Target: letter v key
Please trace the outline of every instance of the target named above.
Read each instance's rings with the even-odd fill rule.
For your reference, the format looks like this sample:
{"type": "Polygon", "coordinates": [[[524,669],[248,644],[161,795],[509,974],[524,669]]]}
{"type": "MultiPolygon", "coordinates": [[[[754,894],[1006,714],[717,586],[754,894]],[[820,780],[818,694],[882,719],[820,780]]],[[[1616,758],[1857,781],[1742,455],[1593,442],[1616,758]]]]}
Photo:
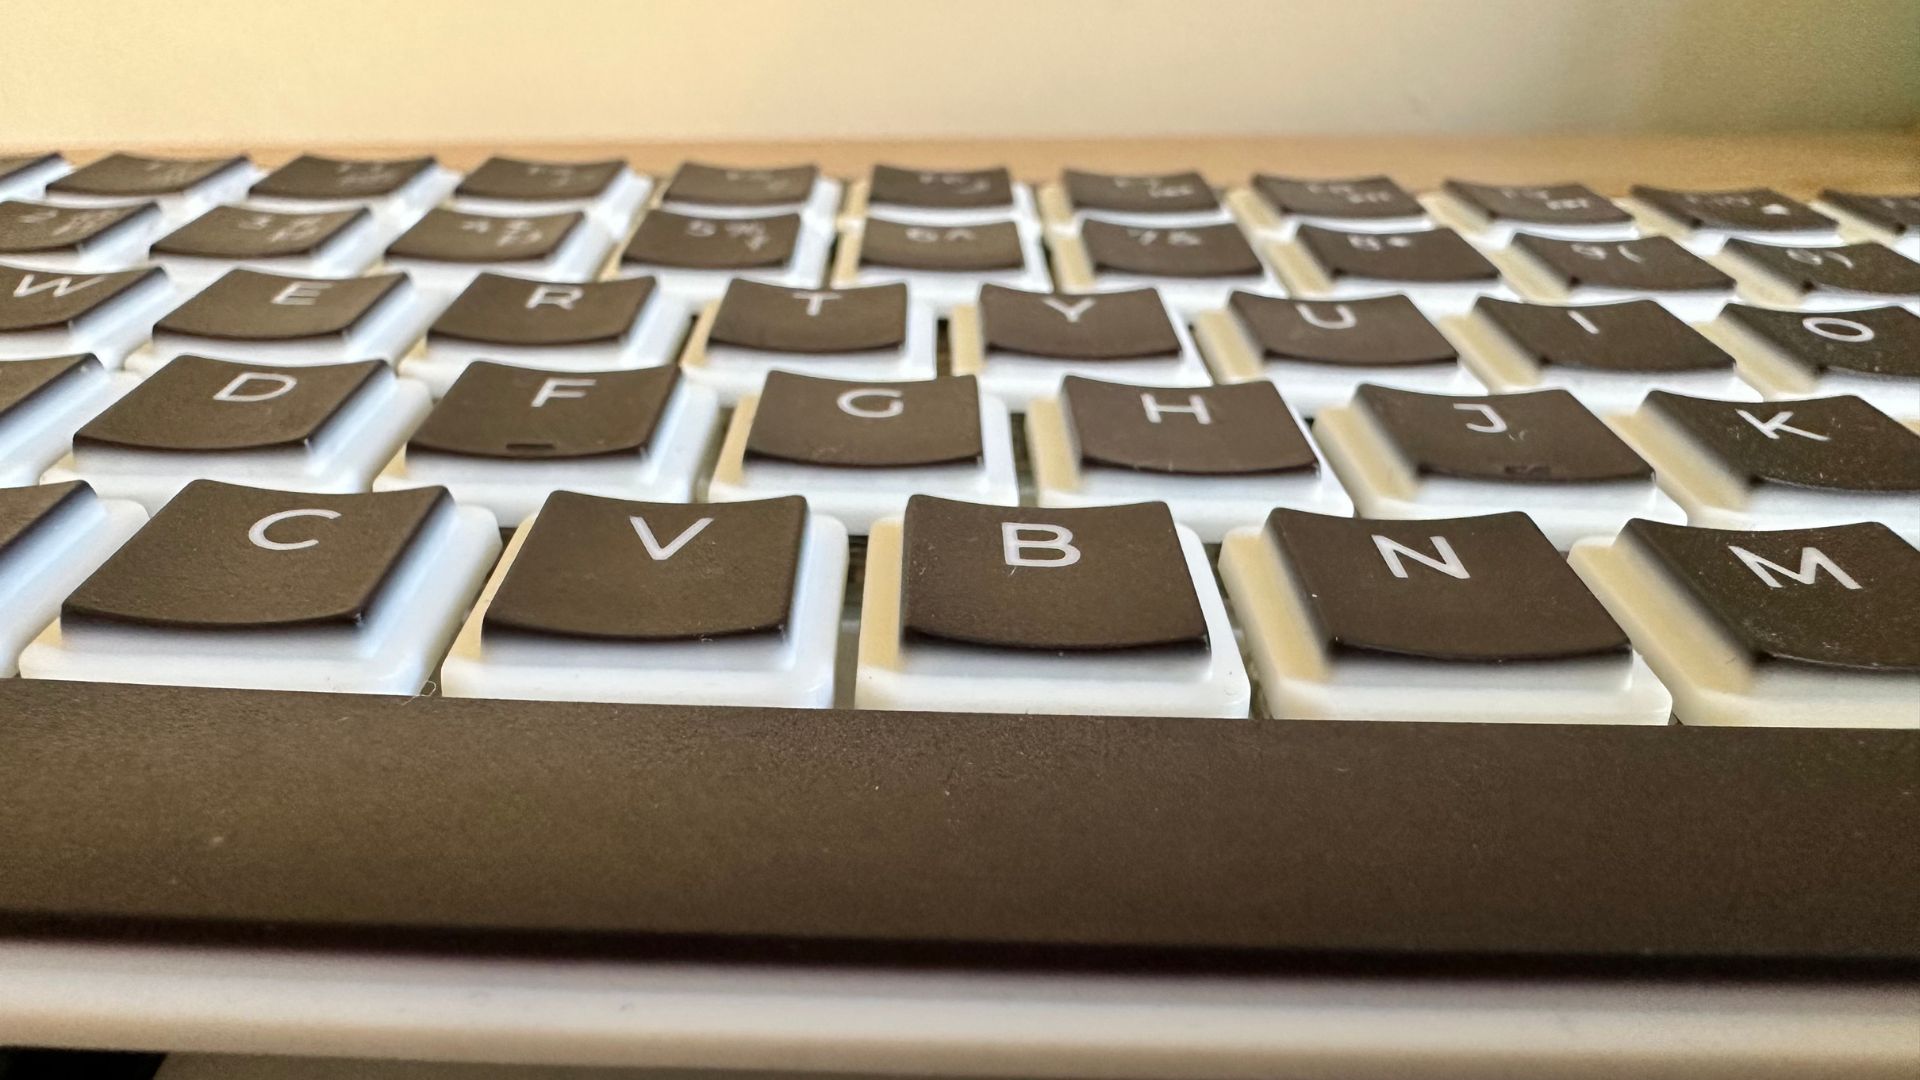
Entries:
{"type": "Polygon", "coordinates": [[[651,558],[655,561],[664,561],[669,559],[713,521],[711,517],[701,517],[663,547],[642,517],[632,514],[630,521],[651,558]]]}
{"type": "Polygon", "coordinates": [[[1059,312],[1072,324],[1077,324],[1086,311],[1093,307],[1095,302],[1094,298],[1088,297],[1083,297],[1071,304],[1064,303],[1057,298],[1049,297],[1043,301],[1048,306],[1059,312]]]}

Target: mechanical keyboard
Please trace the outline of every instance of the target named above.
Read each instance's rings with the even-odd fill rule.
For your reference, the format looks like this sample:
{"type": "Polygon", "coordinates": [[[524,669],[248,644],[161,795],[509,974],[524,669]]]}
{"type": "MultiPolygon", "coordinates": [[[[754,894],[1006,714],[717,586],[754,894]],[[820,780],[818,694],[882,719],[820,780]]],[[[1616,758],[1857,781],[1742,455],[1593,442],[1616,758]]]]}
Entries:
{"type": "MultiPolygon", "coordinates": [[[[1920,1054],[1920,797],[1920,191],[1584,186],[1258,172],[1223,179],[1165,160],[1153,171],[783,167],[492,157],[464,172],[430,158],[251,157],[0,155],[0,834],[0,1041],[140,1049],[983,1075],[1267,1076],[1317,1061],[1358,1077],[1639,1065],[1676,1076],[1900,1075],[1920,1054]],[[1505,1039],[1550,1016],[1580,1016],[1584,1035],[1516,1052],[1505,1039]],[[1025,1011],[1054,1025],[1038,1043],[999,1031],[1025,1011]],[[759,1010],[810,1016],[786,1031],[759,1010]]],[[[176,1055],[161,1077],[386,1076],[371,1064],[293,1066],[176,1055]]]]}

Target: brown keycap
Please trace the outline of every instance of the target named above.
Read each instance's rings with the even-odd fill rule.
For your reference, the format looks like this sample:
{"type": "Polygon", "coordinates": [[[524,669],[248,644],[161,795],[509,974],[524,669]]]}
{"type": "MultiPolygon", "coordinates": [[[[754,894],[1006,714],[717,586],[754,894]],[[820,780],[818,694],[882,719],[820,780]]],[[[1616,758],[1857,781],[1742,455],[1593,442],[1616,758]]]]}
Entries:
{"type": "Polygon", "coordinates": [[[314,254],[355,224],[371,217],[365,209],[307,213],[279,213],[236,206],[220,206],[154,243],[154,253],[217,259],[239,259],[289,257],[314,254]]]}
{"type": "Polygon", "coordinates": [[[1444,189],[1475,207],[1494,220],[1534,224],[1575,225],[1625,224],[1632,221],[1632,216],[1586,185],[1577,183],[1560,183],[1541,185],[1493,185],[1450,179],[1445,182],[1444,189]]]}
{"type": "Polygon", "coordinates": [[[1498,281],[1498,270],[1479,251],[1449,228],[1390,233],[1347,232],[1303,224],[1296,237],[1332,279],[1352,278],[1419,283],[1498,281]]]}
{"type": "Polygon", "coordinates": [[[1130,226],[1090,220],[1083,225],[1081,235],[1095,270],[1155,277],[1198,278],[1260,275],[1263,266],[1237,226],[1226,224],[1171,228],[1130,226]]]}
{"type": "Polygon", "coordinates": [[[490,263],[545,259],[555,253],[575,230],[585,227],[585,216],[580,212],[546,215],[498,216],[433,209],[388,248],[388,256],[452,263],[490,263]]]}
{"type": "Polygon", "coordinates": [[[1514,240],[1516,247],[1541,261],[1565,288],[1584,286],[1646,292],[1724,291],[1733,288],[1734,280],[1669,237],[1651,237],[1622,241],[1571,241],[1519,233],[1514,240]]]}
{"type": "Polygon", "coordinates": [[[871,173],[869,183],[869,204],[936,209],[976,209],[1011,206],[1013,200],[1011,176],[1005,166],[973,170],[923,170],[876,164],[871,173]]]}
{"type": "Polygon", "coordinates": [[[904,520],[901,619],[908,639],[1046,651],[1106,651],[1143,648],[1199,649],[1207,644],[1207,629],[1170,513],[1163,502],[1075,509],[988,506],[918,495],[910,498],[904,520]]]}
{"type": "Polygon", "coordinates": [[[61,483],[14,487],[0,487],[0,558],[3,558],[43,527],[58,519],[68,507],[86,499],[91,493],[90,486],[77,480],[61,483]]]}
{"type": "Polygon", "coordinates": [[[792,289],[737,279],[730,283],[721,301],[710,334],[711,342],[765,351],[799,353],[836,353],[874,351],[898,347],[905,341],[908,294],[904,284],[830,290],[792,289]]]}
{"type": "Polygon", "coordinates": [[[184,354],[170,361],[81,428],[75,435],[75,445],[167,452],[241,452],[308,446],[386,366],[380,361],[288,367],[262,367],[184,354]]]}
{"type": "Polygon", "coordinates": [[[1898,306],[1814,313],[1768,309],[1729,303],[1721,314],[1751,331],[1817,372],[1833,369],[1900,378],[1920,378],[1920,316],[1898,306]]]}
{"type": "Polygon", "coordinates": [[[1619,372],[1662,372],[1704,370],[1732,367],[1733,358],[1654,300],[1636,300],[1610,304],[1570,307],[1528,304],[1481,297],[1474,310],[1500,328],[1510,342],[1540,364],[1619,372]]]}
{"type": "Polygon", "coordinates": [[[1150,175],[1125,175],[1103,174],[1070,169],[1063,171],[1063,183],[1074,209],[1134,213],[1179,213],[1216,210],[1219,206],[1218,198],[1203,176],[1195,171],[1150,175]]]}
{"type": "MultiPolygon", "coordinates": [[[[1777,484],[1838,491],[1869,492],[1920,492],[1920,435],[1859,398],[1848,396],[1759,403],[1710,400],[1653,390],[1644,404],[1669,419],[1721,466],[1751,484],[1777,484]]],[[[1920,504],[1907,512],[1920,516],[1920,504]]]]}
{"type": "Polygon", "coordinates": [[[239,156],[205,159],[160,158],[117,153],[92,162],[50,183],[47,191],[67,194],[112,197],[153,197],[179,193],[229,170],[244,166],[246,159],[239,156]]]}
{"type": "Polygon", "coordinates": [[[84,372],[102,370],[99,361],[89,354],[36,359],[0,361],[0,422],[17,409],[51,392],[71,379],[83,377],[84,372]]]}
{"type": "Polygon", "coordinates": [[[1630,649],[1625,635],[1529,517],[1520,513],[1412,521],[1336,517],[1276,508],[1266,523],[1312,616],[1312,624],[1331,654],[1400,657],[1504,664],[1623,655],[1630,649]]]}
{"type": "Polygon", "coordinates": [[[432,325],[428,336],[487,344],[526,347],[584,345],[621,342],[634,327],[642,310],[655,291],[655,279],[643,277],[579,283],[538,282],[494,273],[482,273],[460,294],[432,325]]]}
{"type": "Polygon", "coordinates": [[[808,513],[805,500],[797,496],[759,501],[694,505],[624,501],[562,491],[549,496],[483,618],[483,634],[489,638],[502,633],[619,641],[692,641],[756,634],[778,635],[786,628],[808,513]]]}
{"type": "Polygon", "coordinates": [[[1781,277],[1804,294],[1839,292],[1902,296],[1920,295],[1920,264],[1881,244],[1871,242],[1824,248],[1779,246],[1735,238],[1727,240],[1726,252],[1752,262],[1781,277]]]}
{"type": "Polygon", "coordinates": [[[1357,387],[1355,402],[1379,427],[1397,451],[1419,473],[1477,480],[1535,483],[1577,483],[1651,479],[1653,470],[1628,446],[1568,391],[1558,389],[1488,396],[1453,396],[1419,393],[1366,384],[1357,387]]]}
{"type": "Polygon", "coordinates": [[[1882,523],[1865,523],[1780,531],[1721,530],[1662,524],[1638,519],[1629,522],[1621,536],[1655,561],[1668,582],[1700,606],[1706,615],[1758,664],[1797,663],[1870,672],[1920,672],[1920,552],[1882,523]]]}
{"type": "Polygon", "coordinates": [[[689,269],[738,270],[785,266],[792,258],[803,221],[799,214],[747,218],[707,218],[654,209],[646,214],[621,257],[625,263],[689,269]]]}
{"type": "Polygon", "coordinates": [[[1678,220],[1690,228],[1710,228],[1734,231],[1778,232],[1831,229],[1834,223],[1811,208],[1770,188],[1757,188],[1717,191],[1687,191],[1636,185],[1630,189],[1633,196],[1678,220]]]}
{"type": "Polygon", "coordinates": [[[212,630],[261,630],[318,627],[356,628],[374,615],[381,590],[399,561],[437,512],[452,508],[444,487],[343,495],[281,491],[199,480],[190,483],[64,602],[62,621],[131,624],[149,627],[212,630]]]}
{"type": "Polygon", "coordinates": [[[200,337],[235,340],[293,340],[343,336],[404,284],[405,274],[397,273],[345,279],[305,279],[236,268],[159,320],[157,330],[200,337]]]}
{"type": "Polygon", "coordinates": [[[1344,179],[1312,180],[1257,174],[1253,179],[1253,188],[1274,208],[1286,214],[1327,218],[1377,219],[1423,216],[1426,210],[1390,177],[1376,176],[1344,179]]]}
{"type": "Polygon", "coordinates": [[[1920,192],[1900,194],[1878,194],[1856,193],[1827,189],[1820,194],[1822,200],[1882,228],[1898,234],[1905,234],[1920,230],[1920,192]]]}
{"type": "Polygon", "coordinates": [[[508,460],[548,460],[645,453],[679,381],[676,366],[632,370],[556,372],[478,361],[467,366],[409,441],[409,450],[508,460]]]}
{"type": "Polygon", "coordinates": [[[669,183],[663,197],[665,202],[725,206],[770,206],[804,202],[811,195],[819,175],[818,167],[812,164],[778,168],[733,168],[688,162],[680,166],[669,183]]]}
{"type": "Polygon", "coordinates": [[[1251,475],[1317,471],[1318,463],[1305,436],[1272,383],[1264,381],[1205,387],[1148,387],[1069,376],[1063,380],[1061,393],[1066,419],[1082,463],[1156,473],[1183,475],[1251,475]]]}
{"type": "Polygon", "coordinates": [[[978,300],[984,341],[988,348],[1026,355],[1079,360],[1132,359],[1178,355],[1181,345],[1165,306],[1156,291],[1150,288],[1092,294],[1071,294],[1032,292],[990,284],[982,286],[978,300]]]}
{"type": "Polygon", "coordinates": [[[123,229],[139,229],[157,221],[160,211],[151,203],[123,206],[80,208],[55,206],[28,202],[11,201],[0,204],[0,255],[83,251],[91,244],[108,238],[123,229]]]}
{"type": "Polygon", "coordinates": [[[494,156],[463,178],[455,191],[460,196],[510,201],[574,200],[592,198],[604,192],[626,167],[623,160],[588,162],[546,162],[494,156]]]}
{"type": "Polygon", "coordinates": [[[152,268],[98,274],[62,274],[0,265],[0,332],[21,332],[70,327],[95,313],[104,311],[115,301],[164,278],[162,271],[152,268]]]}
{"type": "Polygon", "coordinates": [[[1229,306],[1267,358],[1360,366],[1456,363],[1457,350],[1407,297],[1398,295],[1343,301],[1288,300],[1237,291],[1230,297],[1229,306]]]}
{"type": "Polygon", "coordinates": [[[972,375],[915,381],[863,383],[774,371],[767,375],[745,448],[746,456],[814,465],[878,468],[925,466],[979,461],[982,455],[979,391],[972,375]]]}
{"type": "Polygon", "coordinates": [[[263,197],[308,200],[374,199],[394,193],[436,164],[433,157],[385,160],[347,160],[304,154],[283,165],[252,186],[250,194],[263,197]]]}
{"type": "Polygon", "coordinates": [[[860,261],[863,266],[942,272],[979,272],[1018,269],[1026,265],[1018,230],[1012,221],[959,225],[927,225],[900,223],[870,216],[863,227],[860,244],[860,261]]]}

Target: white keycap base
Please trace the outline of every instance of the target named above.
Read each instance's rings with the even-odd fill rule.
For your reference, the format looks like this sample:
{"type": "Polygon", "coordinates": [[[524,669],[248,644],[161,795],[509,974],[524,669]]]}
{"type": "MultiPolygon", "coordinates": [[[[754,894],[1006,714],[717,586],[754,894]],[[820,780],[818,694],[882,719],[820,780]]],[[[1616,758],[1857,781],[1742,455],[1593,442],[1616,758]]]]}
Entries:
{"type": "Polygon", "coordinates": [[[21,655],[21,673],[30,678],[262,689],[411,695],[420,692],[453,636],[500,549],[498,526],[490,513],[480,507],[444,507],[413,542],[384,585],[371,618],[361,627],[270,631],[176,631],[147,627],[88,627],[69,635],[58,622],[45,631],[21,655]]]}
{"type": "Polygon", "coordinates": [[[271,341],[201,337],[159,330],[150,345],[127,356],[126,368],[140,374],[150,374],[178,355],[189,354],[243,363],[290,367],[342,363],[373,359],[395,362],[408,353],[447,299],[422,294],[411,282],[404,281],[374,304],[343,337],[271,341]]]}
{"type": "Polygon", "coordinates": [[[0,334],[0,361],[92,353],[110,370],[120,368],[148,338],[156,321],[180,302],[173,285],[164,273],[137,284],[63,329],[0,334]]]}
{"type": "Polygon", "coordinates": [[[73,432],[112,403],[131,383],[118,380],[99,367],[89,366],[64,374],[58,382],[0,416],[0,487],[33,485],[45,471],[70,451],[73,432]]]}
{"type": "Polygon", "coordinates": [[[705,458],[718,425],[719,407],[716,397],[703,387],[678,386],[644,454],[610,455],[582,459],[510,461],[401,449],[372,482],[373,490],[384,491],[425,486],[444,486],[463,504],[474,504],[492,511],[503,527],[513,527],[532,516],[555,490],[564,490],[627,500],[677,502],[692,501],[694,479],[705,458]]]}
{"type": "Polygon", "coordinates": [[[1057,398],[1034,400],[1026,413],[1026,431],[1038,505],[1046,507],[1084,507],[1156,501],[1166,502],[1176,521],[1194,531],[1204,543],[1217,544],[1234,528],[1263,522],[1272,508],[1281,507],[1342,516],[1352,515],[1353,505],[1318,448],[1313,448],[1320,467],[1310,473],[1218,475],[1180,475],[1142,471],[1081,462],[1057,398]]]}
{"type": "Polygon", "coordinates": [[[528,215],[533,216],[581,211],[607,235],[623,239],[632,228],[637,215],[652,194],[652,179],[635,174],[631,169],[622,169],[601,193],[585,198],[546,200],[509,200],[457,195],[450,197],[449,208],[460,211],[498,216],[528,215]]]}
{"type": "Polygon", "coordinates": [[[1264,526],[1234,530],[1222,545],[1220,570],[1246,635],[1246,645],[1260,679],[1266,714],[1273,717],[1299,719],[1458,722],[1664,724],[1669,721],[1671,698],[1636,653],[1628,658],[1501,665],[1408,658],[1367,660],[1327,658],[1304,602],[1264,526]]]}
{"type": "Polygon", "coordinates": [[[1877,242],[1889,247],[1911,259],[1920,260],[1920,227],[1911,227],[1898,233],[1823,200],[1816,200],[1811,205],[1818,211],[1840,222],[1840,235],[1845,242],[1877,242]]]}
{"type": "Polygon", "coordinates": [[[1920,421],[1920,377],[1881,376],[1837,368],[1816,371],[1733,320],[1724,317],[1699,329],[1734,357],[1742,378],[1768,400],[1851,395],[1861,398],[1887,414],[1905,421],[1920,421]]]}
{"type": "Polygon", "coordinates": [[[147,512],[136,504],[86,495],[83,501],[58,510],[56,519],[42,522],[13,549],[0,555],[0,678],[16,675],[21,651],[57,618],[61,603],[147,521],[147,512]]]}
{"type": "Polygon", "coordinates": [[[316,199],[312,200],[249,195],[242,205],[283,213],[302,213],[361,208],[367,208],[381,224],[384,230],[396,236],[414,224],[430,210],[447,198],[459,183],[460,173],[436,165],[422,171],[399,188],[385,195],[365,198],[316,199]]]}
{"type": "Polygon", "coordinates": [[[1700,527],[1752,530],[1808,528],[1868,521],[1879,521],[1920,547],[1920,492],[1854,492],[1818,489],[1778,483],[1751,484],[1728,469],[1708,450],[1658,410],[1644,409],[1620,422],[1623,431],[1658,474],[1662,487],[1685,512],[1687,524],[1700,527]]]}
{"type": "Polygon", "coordinates": [[[1696,370],[1634,372],[1604,371],[1560,365],[1542,365],[1513,342],[1504,331],[1483,316],[1472,314],[1442,323],[1448,335],[1463,345],[1462,357],[1475,376],[1495,394],[1557,388],[1569,391],[1592,411],[1603,415],[1629,412],[1637,407],[1648,391],[1658,389],[1693,396],[1746,401],[1758,400],[1760,394],[1740,377],[1738,365],[1696,370]]]}
{"type": "Polygon", "coordinates": [[[937,318],[930,306],[908,302],[904,342],[898,350],[831,354],[779,353],[709,342],[709,333],[718,308],[717,303],[703,309],[681,358],[683,376],[695,383],[715,390],[723,404],[733,404],[748,396],[760,394],[767,372],[781,370],[817,377],[865,381],[906,381],[934,378],[937,373],[937,318]]]}
{"type": "Polygon", "coordinates": [[[808,225],[831,228],[835,222],[842,199],[842,186],[840,182],[826,177],[818,177],[804,201],[779,204],[745,205],[707,204],[667,199],[665,194],[671,182],[662,181],[656,205],[661,209],[684,215],[713,218],[745,218],[797,213],[802,215],[808,225]]]}
{"type": "Polygon", "coordinates": [[[1187,277],[1146,275],[1095,269],[1090,253],[1078,233],[1049,233],[1048,245],[1053,254],[1053,271],[1061,292],[1086,293],[1154,289],[1173,314],[1177,325],[1192,315],[1225,307],[1234,291],[1245,291],[1271,296],[1285,295],[1266,255],[1256,245],[1254,250],[1261,267],[1260,273],[1230,277],[1187,277]]]}
{"type": "Polygon", "coordinates": [[[1702,322],[1716,317],[1724,306],[1737,298],[1737,287],[1676,291],[1647,291],[1578,284],[1570,286],[1559,272],[1520,247],[1512,246],[1488,254],[1522,298],[1531,303],[1565,306],[1597,305],[1637,300],[1653,300],[1682,321],[1702,322]]]}
{"type": "Polygon", "coordinates": [[[1716,264],[1740,281],[1740,292],[1743,299],[1757,306],[1810,312],[1843,311],[1886,305],[1913,305],[1920,302],[1920,293],[1895,294],[1875,293],[1824,288],[1804,289],[1798,282],[1782,276],[1769,267],[1732,249],[1726,249],[1717,257],[1716,264]]]}
{"type": "MultiPolygon", "coordinates": [[[[543,259],[482,263],[458,263],[399,257],[387,257],[382,270],[407,272],[416,287],[436,305],[436,311],[442,309],[462,292],[482,273],[494,273],[537,280],[563,282],[596,279],[615,243],[612,236],[598,221],[589,216],[570,232],[557,248],[543,259]]],[[[507,217],[529,215],[501,215],[507,217]]]]}
{"type": "Polygon", "coordinates": [[[1589,541],[1575,546],[1569,562],[1632,639],[1637,650],[1673,694],[1675,718],[1687,725],[1826,727],[1920,727],[1920,675],[1853,671],[1802,664],[1773,664],[1763,674],[1704,611],[1667,579],[1665,572],[1624,537],[1611,542],[1589,541]]]}
{"type": "Polygon", "coordinates": [[[834,234],[804,218],[796,237],[793,255],[783,267],[739,270],[707,270],[624,262],[616,268],[616,277],[654,276],[662,293],[692,308],[698,308],[719,300],[733,280],[740,279],[795,289],[820,288],[825,277],[834,234]]]}
{"type": "Polygon", "coordinates": [[[1640,238],[1645,234],[1637,221],[1584,224],[1521,222],[1492,218],[1477,206],[1445,190],[1437,190],[1417,197],[1441,225],[1452,228],[1481,248],[1505,248],[1519,233],[1576,241],[1622,241],[1640,238]]]}
{"type": "Polygon", "coordinates": [[[71,171],[71,164],[58,156],[51,159],[18,171],[0,180],[0,200],[40,200],[47,184],[71,171]]]}
{"type": "Polygon", "coordinates": [[[900,625],[903,524],[899,517],[877,522],[868,543],[854,707],[870,709],[1162,716],[1245,717],[1250,705],[1251,687],[1201,540],[1191,529],[1177,526],[1182,551],[1198,597],[1211,645],[1202,656],[1139,655],[1135,650],[1075,653],[957,646],[902,640],[900,625]]]}
{"type": "Polygon", "coordinates": [[[1466,313],[1482,296],[1516,301],[1519,297],[1503,278],[1494,282],[1426,283],[1352,277],[1333,277],[1318,261],[1309,249],[1294,240],[1268,244],[1268,262],[1276,271],[1285,291],[1282,295],[1313,301],[1361,299],[1396,293],[1405,295],[1431,320],[1466,313]]]}
{"type": "Polygon", "coordinates": [[[982,224],[1012,219],[1024,229],[1038,228],[1040,221],[1031,188],[1026,183],[1015,181],[1011,184],[1012,203],[985,207],[927,207],[875,202],[870,199],[868,182],[864,179],[854,182],[849,189],[846,208],[841,215],[842,225],[855,225],[869,215],[906,224],[936,226],[961,226],[982,224]]]}
{"type": "Polygon", "coordinates": [[[1285,213],[1269,203],[1251,187],[1229,190],[1225,200],[1235,217],[1245,230],[1263,240],[1290,241],[1302,226],[1306,225],[1351,232],[1393,233],[1431,229],[1438,223],[1427,213],[1385,218],[1355,218],[1285,213]]]}
{"type": "Polygon", "coordinates": [[[81,445],[46,473],[46,481],[86,480],[105,497],[133,500],[154,513],[192,480],[205,479],[282,490],[342,494],[368,491],[376,474],[430,411],[431,401],[424,385],[382,371],[336,414],[305,448],[278,448],[255,452],[164,452],[81,445]]]}
{"type": "Polygon", "coordinates": [[[1554,545],[1564,551],[1582,538],[1614,536],[1632,517],[1681,524],[1687,517],[1652,478],[1578,483],[1523,483],[1421,475],[1399,452],[1380,428],[1360,407],[1349,405],[1321,412],[1313,433],[1362,517],[1389,519],[1447,518],[1502,511],[1525,511],[1554,545]]]}
{"type": "Polygon", "coordinates": [[[1783,246],[1835,246],[1844,242],[1837,227],[1796,231],[1752,231],[1711,228],[1694,228],[1648,203],[1629,197],[1618,200],[1618,204],[1635,216],[1647,233],[1669,235],[1683,246],[1704,258],[1719,254],[1728,239],[1739,238],[1783,246]]]}
{"type": "Polygon", "coordinates": [[[478,604],[463,626],[442,668],[442,692],[448,696],[673,704],[725,703],[749,707],[827,708],[834,704],[836,659],[848,554],[847,533],[836,521],[810,513],[803,540],[786,633],[769,641],[756,636],[675,642],[614,642],[537,640],[530,635],[514,635],[503,642],[487,640],[481,631],[485,613],[534,523],[527,522],[517,531],[478,604]]]}
{"type": "Polygon", "coordinates": [[[1261,274],[1238,277],[1201,279],[1151,276],[1110,272],[1101,272],[1094,275],[1087,290],[1093,292],[1124,291],[1142,288],[1155,288],[1174,312],[1187,317],[1226,306],[1232,294],[1241,291],[1270,296],[1282,296],[1284,292],[1277,278],[1269,269],[1261,274]]]}
{"type": "Polygon", "coordinates": [[[293,277],[316,278],[343,278],[359,276],[379,262],[383,249],[399,235],[376,219],[369,217],[353,222],[314,252],[306,255],[232,260],[164,254],[156,254],[155,261],[165,268],[183,294],[197,293],[232,269],[241,268],[293,277]]]}
{"type": "Polygon", "coordinates": [[[1059,181],[1050,181],[1041,185],[1036,194],[1036,200],[1043,223],[1049,231],[1077,234],[1088,219],[1126,226],[1148,228],[1183,228],[1234,223],[1233,215],[1225,198],[1214,209],[1144,212],[1076,208],[1072,203],[1064,184],[1059,181]]]}
{"type": "Polygon", "coordinates": [[[1460,361],[1433,363],[1365,366],[1268,358],[1231,310],[1204,313],[1195,320],[1194,331],[1217,382],[1236,383],[1265,379],[1273,383],[1291,408],[1303,417],[1314,417],[1325,408],[1349,402],[1358,386],[1365,383],[1419,392],[1461,396],[1485,394],[1486,388],[1460,361]]]}
{"type": "Polygon", "coordinates": [[[1014,460],[1010,419],[1006,407],[997,400],[983,395],[980,408],[981,462],[889,468],[862,468],[813,465],[746,457],[745,448],[759,400],[756,396],[741,400],[733,415],[705,499],[711,502],[743,501],[799,494],[807,498],[811,512],[837,518],[853,536],[866,536],[879,519],[903,514],[910,496],[924,494],[985,504],[1019,505],[1019,485],[1014,460]]]}
{"type": "Polygon", "coordinates": [[[861,266],[859,260],[863,227],[856,224],[842,230],[830,285],[837,289],[905,282],[915,306],[929,306],[943,316],[957,306],[976,304],[982,285],[993,284],[1029,291],[1049,291],[1053,286],[1037,229],[1016,226],[1019,235],[1023,266],[1013,269],[973,272],[925,271],[882,266],[861,266]]]}
{"type": "Polygon", "coordinates": [[[47,203],[72,207],[106,207],[130,205],[150,201],[156,203],[161,213],[161,229],[163,233],[180,227],[219,205],[240,201],[252,184],[265,176],[264,171],[250,162],[241,162],[208,177],[182,191],[153,197],[143,196],[95,195],[49,191],[42,196],[47,203]]]}
{"type": "Polygon", "coordinates": [[[1062,380],[1069,375],[1152,387],[1205,386],[1214,382],[1185,320],[1168,307],[1168,317],[1178,343],[1176,353],[1161,357],[1107,360],[1077,360],[985,349],[979,307],[965,304],[949,314],[952,374],[977,376],[982,393],[1000,399],[1012,412],[1024,412],[1035,399],[1059,396],[1062,380]]]}
{"type": "Polygon", "coordinates": [[[545,346],[498,345],[428,336],[401,363],[401,372],[426,384],[436,399],[444,396],[470,364],[479,359],[531,369],[568,373],[625,370],[659,367],[673,362],[687,334],[692,311],[682,301],[656,293],[646,301],[635,323],[620,342],[608,344],[545,346]]]}
{"type": "Polygon", "coordinates": [[[10,265],[57,275],[81,275],[129,270],[147,262],[151,245],[171,230],[171,226],[157,212],[130,215],[82,242],[76,250],[6,253],[4,259],[10,265]]]}

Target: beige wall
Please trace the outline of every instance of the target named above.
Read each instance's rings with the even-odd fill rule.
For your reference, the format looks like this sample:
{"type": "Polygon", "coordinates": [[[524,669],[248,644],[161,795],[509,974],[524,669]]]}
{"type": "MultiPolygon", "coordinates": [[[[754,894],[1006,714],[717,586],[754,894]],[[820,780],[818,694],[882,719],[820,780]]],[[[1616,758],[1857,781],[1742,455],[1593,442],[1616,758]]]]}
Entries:
{"type": "Polygon", "coordinates": [[[0,6],[0,145],[70,147],[148,143],[287,144],[1009,135],[1232,134],[1331,132],[1741,131],[1805,128],[1910,126],[1920,122],[1920,0],[698,0],[17,0],[0,6]]]}

